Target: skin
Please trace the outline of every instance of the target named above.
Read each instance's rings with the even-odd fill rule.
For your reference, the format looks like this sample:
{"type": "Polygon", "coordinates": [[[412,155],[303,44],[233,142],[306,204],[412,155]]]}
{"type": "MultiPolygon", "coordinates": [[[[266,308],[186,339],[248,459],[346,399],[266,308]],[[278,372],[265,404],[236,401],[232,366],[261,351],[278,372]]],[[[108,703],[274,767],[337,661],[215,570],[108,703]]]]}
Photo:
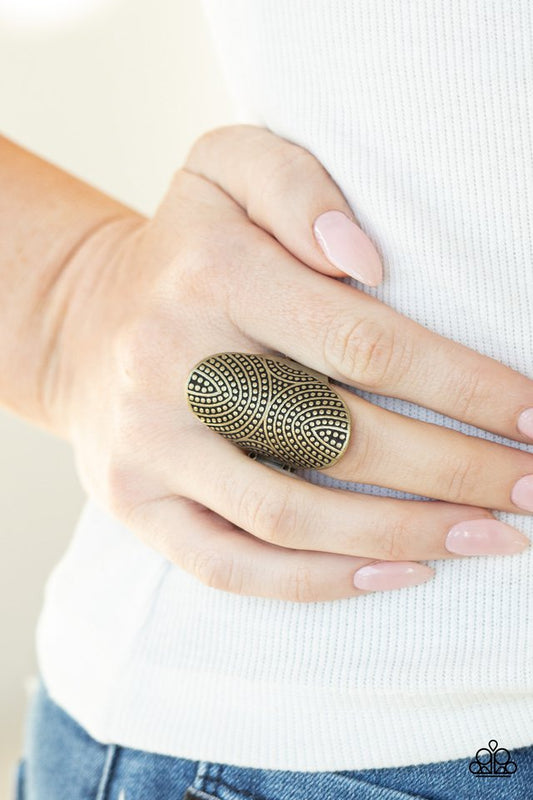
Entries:
{"type": "Polygon", "coordinates": [[[402,398],[521,443],[530,441],[517,430],[518,414],[533,405],[533,381],[514,370],[434,333],[339,279],[343,274],[328,261],[311,233],[314,219],[332,208],[354,217],[336,184],[311,154],[263,129],[240,124],[211,131],[195,143],[152,219],[144,217],[4,139],[0,141],[1,326],[0,399],[5,407],[71,442],[82,482],[88,494],[153,548],[209,586],[235,593],[303,602],[322,601],[367,594],[351,583],[356,569],[377,562],[459,558],[445,548],[446,533],[455,522],[493,518],[490,508],[525,514],[510,500],[513,482],[533,472],[533,454],[388,412],[339,387],[358,427],[344,457],[326,472],[334,477],[385,486],[437,499],[431,503],[372,496],[316,486],[257,462],[200,423],[187,407],[184,388],[190,369],[206,355],[223,351],[280,352],[349,386],[402,398]]]}

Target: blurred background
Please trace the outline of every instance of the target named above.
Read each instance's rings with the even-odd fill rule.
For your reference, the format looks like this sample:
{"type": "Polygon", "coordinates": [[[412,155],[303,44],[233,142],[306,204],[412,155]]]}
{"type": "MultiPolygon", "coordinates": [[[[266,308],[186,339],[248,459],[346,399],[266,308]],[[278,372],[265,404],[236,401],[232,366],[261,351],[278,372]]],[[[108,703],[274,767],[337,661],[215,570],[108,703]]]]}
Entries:
{"type": "MultiPolygon", "coordinates": [[[[234,122],[236,118],[198,0],[0,0],[0,133],[143,212],[151,215],[192,142],[206,129],[234,122]]],[[[41,604],[45,580],[66,547],[83,501],[83,492],[76,477],[68,445],[0,410],[0,677],[0,799],[9,800],[14,765],[21,753],[27,686],[35,675],[34,629],[41,604]]]]}

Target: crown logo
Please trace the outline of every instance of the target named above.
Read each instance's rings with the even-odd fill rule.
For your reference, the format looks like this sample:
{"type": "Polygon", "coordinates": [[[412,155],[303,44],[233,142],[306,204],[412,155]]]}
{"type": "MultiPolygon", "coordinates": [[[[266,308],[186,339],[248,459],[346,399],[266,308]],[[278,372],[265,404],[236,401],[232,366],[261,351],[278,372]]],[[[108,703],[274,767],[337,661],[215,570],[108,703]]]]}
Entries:
{"type": "Polygon", "coordinates": [[[498,743],[495,739],[488,742],[488,748],[480,748],[477,752],[474,760],[469,763],[469,771],[477,777],[507,777],[516,772],[517,766],[515,762],[511,760],[510,752],[504,748],[498,748],[498,743]]]}

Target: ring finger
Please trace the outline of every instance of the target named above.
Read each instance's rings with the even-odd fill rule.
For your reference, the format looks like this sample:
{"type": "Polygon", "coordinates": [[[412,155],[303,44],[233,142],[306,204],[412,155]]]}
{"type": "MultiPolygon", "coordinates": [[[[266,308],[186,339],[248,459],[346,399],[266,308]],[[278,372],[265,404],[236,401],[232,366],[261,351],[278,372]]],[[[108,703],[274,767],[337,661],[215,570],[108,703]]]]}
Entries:
{"type": "Polygon", "coordinates": [[[188,443],[188,470],[177,472],[182,459],[178,445],[166,447],[161,465],[168,488],[173,493],[189,497],[262,540],[285,547],[388,560],[424,560],[450,557],[452,553],[469,554],[517,553],[528,544],[527,538],[513,528],[498,521],[487,509],[446,503],[394,499],[322,487],[272,469],[247,457],[244,452],[208,429],[200,427],[190,431],[188,443]]]}

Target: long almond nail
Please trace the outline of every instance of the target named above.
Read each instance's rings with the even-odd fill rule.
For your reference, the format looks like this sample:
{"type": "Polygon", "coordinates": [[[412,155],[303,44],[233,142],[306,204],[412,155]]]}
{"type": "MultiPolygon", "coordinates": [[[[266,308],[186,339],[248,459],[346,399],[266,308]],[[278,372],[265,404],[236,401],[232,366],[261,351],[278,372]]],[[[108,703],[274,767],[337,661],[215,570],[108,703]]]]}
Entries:
{"type": "Polygon", "coordinates": [[[526,475],[519,479],[514,486],[511,493],[511,498],[514,504],[524,510],[533,511],[533,475],[526,475]]]}
{"type": "Polygon", "coordinates": [[[495,519],[479,519],[459,522],[449,530],[446,539],[445,546],[451,552],[463,555],[481,555],[514,554],[522,551],[529,546],[529,539],[518,531],[510,526],[495,519]]]}
{"type": "Polygon", "coordinates": [[[399,562],[381,562],[365,566],[356,571],[353,578],[354,587],[365,590],[385,590],[403,588],[420,584],[425,582],[434,576],[434,570],[422,564],[397,561],[399,562]]]}
{"type": "Polygon", "coordinates": [[[518,418],[517,425],[519,431],[524,435],[532,439],[533,439],[533,408],[528,408],[521,412],[518,418]]]}
{"type": "Polygon", "coordinates": [[[380,258],[373,244],[363,231],[342,212],[337,210],[332,210],[323,213],[317,217],[313,225],[314,235],[325,255],[332,264],[345,273],[370,286],[377,286],[383,280],[383,272],[380,258]]]}

